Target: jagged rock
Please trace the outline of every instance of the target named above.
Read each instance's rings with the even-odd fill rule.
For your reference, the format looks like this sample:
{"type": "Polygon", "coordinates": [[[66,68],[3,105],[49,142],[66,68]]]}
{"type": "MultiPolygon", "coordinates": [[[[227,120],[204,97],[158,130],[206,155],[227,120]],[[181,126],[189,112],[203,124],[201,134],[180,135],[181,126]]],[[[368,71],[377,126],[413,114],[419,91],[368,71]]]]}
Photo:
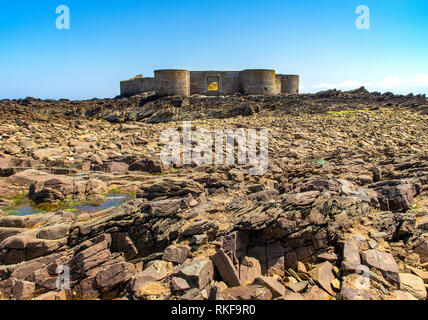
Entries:
{"type": "Polygon", "coordinates": [[[44,228],[40,230],[37,234],[37,238],[48,240],[54,240],[61,239],[67,236],[70,228],[70,224],[60,224],[53,226],[44,228]]]}
{"type": "Polygon", "coordinates": [[[229,171],[229,177],[233,180],[237,182],[243,182],[245,179],[244,175],[241,170],[235,169],[233,169],[229,171]]]}
{"type": "Polygon", "coordinates": [[[428,230],[428,216],[424,216],[426,217],[422,217],[417,221],[416,225],[416,228],[423,230],[428,230]]]}
{"type": "Polygon", "coordinates": [[[170,295],[170,291],[168,286],[167,285],[167,284],[155,281],[156,282],[148,282],[143,284],[138,290],[135,294],[136,297],[141,298],[152,299],[156,297],[166,297],[170,295]]]}
{"type": "Polygon", "coordinates": [[[81,251],[77,251],[69,263],[70,267],[70,272],[78,274],[83,275],[92,269],[108,261],[111,257],[111,253],[109,249],[111,241],[111,238],[108,238],[95,244],[90,243],[86,249],[84,245],[81,251]]]}
{"type": "Polygon", "coordinates": [[[394,296],[396,300],[419,300],[409,292],[406,292],[398,290],[394,292],[393,295],[394,296]]]}
{"type": "Polygon", "coordinates": [[[162,173],[170,169],[170,165],[166,164],[159,159],[147,157],[144,158],[136,161],[129,165],[129,171],[142,171],[152,173],[162,173]]]}
{"type": "Polygon", "coordinates": [[[172,245],[165,249],[162,259],[168,261],[175,263],[181,264],[186,260],[189,255],[191,248],[188,246],[182,245],[178,246],[172,245]]]}
{"type": "Polygon", "coordinates": [[[298,207],[307,206],[313,203],[320,193],[319,191],[307,191],[309,192],[304,192],[295,194],[291,194],[286,196],[283,201],[283,206],[286,207],[298,207]]]}
{"type": "Polygon", "coordinates": [[[413,242],[408,246],[410,250],[418,255],[422,264],[428,262],[428,235],[426,234],[424,235],[419,237],[413,242]]]}
{"type": "Polygon", "coordinates": [[[97,171],[102,171],[112,173],[125,173],[128,171],[129,165],[125,163],[121,162],[112,161],[110,162],[106,162],[99,166],[94,166],[93,165],[92,170],[97,171]]]}
{"type": "Polygon", "coordinates": [[[351,272],[355,272],[355,271],[361,264],[360,254],[358,249],[358,245],[355,241],[349,240],[351,241],[346,241],[344,244],[343,251],[343,255],[342,268],[346,271],[351,272]]]}
{"type": "Polygon", "coordinates": [[[227,254],[236,268],[239,268],[239,261],[245,257],[248,252],[249,240],[249,236],[248,232],[244,231],[235,231],[231,233],[222,237],[220,246],[223,251],[227,254]]]}
{"type": "Polygon", "coordinates": [[[248,257],[244,257],[241,261],[239,267],[239,278],[241,283],[244,284],[253,283],[254,280],[258,277],[262,275],[261,272],[261,267],[259,262],[256,258],[248,257]]]}
{"type": "Polygon", "coordinates": [[[177,277],[173,277],[171,280],[171,284],[173,292],[182,291],[184,291],[190,289],[190,287],[186,280],[177,277]]]}
{"type": "Polygon", "coordinates": [[[151,265],[141,272],[135,275],[129,282],[127,289],[132,292],[136,292],[146,283],[160,281],[164,279],[169,276],[172,272],[172,265],[170,262],[160,261],[154,261],[151,265]]]}
{"type": "Polygon", "coordinates": [[[415,275],[407,273],[400,273],[399,276],[399,284],[400,290],[405,291],[410,293],[418,299],[423,300],[427,299],[427,292],[425,287],[424,282],[421,278],[415,275]]]}
{"type": "Polygon", "coordinates": [[[341,288],[341,290],[339,294],[339,299],[342,300],[371,300],[371,296],[366,293],[362,292],[358,292],[356,289],[352,288],[345,284],[343,284],[341,288]]]}
{"type": "Polygon", "coordinates": [[[322,253],[317,255],[317,258],[323,261],[327,261],[333,263],[338,260],[337,256],[336,256],[332,254],[326,253],[322,253]]]}
{"type": "MultiPolygon", "coordinates": [[[[23,231],[22,228],[4,228],[0,227],[0,243],[4,240],[10,237],[18,235],[23,231]]],[[[1,217],[1,213],[0,215],[1,217]]]]}
{"type": "Polygon", "coordinates": [[[289,293],[285,295],[274,300],[289,300],[293,301],[304,300],[306,299],[299,293],[289,293]]]}
{"type": "Polygon", "coordinates": [[[309,271],[310,274],[315,281],[327,292],[331,295],[334,295],[334,292],[332,288],[331,284],[334,278],[333,269],[333,265],[329,262],[327,261],[317,266],[312,270],[309,271]]]}
{"type": "Polygon", "coordinates": [[[263,286],[267,288],[271,291],[273,299],[285,295],[286,291],[286,289],[280,282],[275,279],[271,277],[261,276],[260,276],[255,279],[254,284],[263,286]]]}
{"type": "Polygon", "coordinates": [[[215,221],[211,221],[203,219],[202,220],[198,220],[188,225],[184,226],[184,227],[180,233],[182,237],[186,237],[191,236],[198,234],[217,228],[215,221]]]}
{"type": "Polygon", "coordinates": [[[123,285],[133,276],[135,272],[135,268],[133,264],[124,262],[113,264],[102,270],[97,274],[94,280],[97,288],[103,293],[109,292],[115,289],[118,285],[123,285]]]}
{"type": "Polygon", "coordinates": [[[37,181],[31,184],[29,188],[29,198],[38,204],[43,203],[50,203],[72,197],[80,198],[85,195],[92,196],[101,194],[107,191],[107,187],[105,183],[95,179],[91,179],[87,182],[81,180],[58,176],[54,176],[53,178],[47,180],[37,181]]]}
{"type": "Polygon", "coordinates": [[[187,203],[184,199],[170,199],[165,200],[153,201],[147,204],[142,210],[154,216],[167,216],[178,213],[183,211],[189,207],[187,203]]]}
{"type": "Polygon", "coordinates": [[[325,291],[317,286],[312,286],[308,293],[307,292],[304,296],[305,300],[329,300],[331,299],[331,295],[330,295],[325,291]]]}
{"type": "Polygon", "coordinates": [[[208,239],[207,235],[203,234],[199,235],[193,235],[190,241],[191,244],[198,245],[202,244],[208,240],[208,239]]]}
{"type": "Polygon", "coordinates": [[[50,301],[57,300],[67,300],[67,296],[65,292],[65,290],[61,290],[60,292],[52,291],[45,293],[36,297],[34,300],[50,301]]]}
{"type": "Polygon", "coordinates": [[[387,211],[400,212],[404,211],[408,209],[414,204],[414,200],[415,190],[411,184],[400,181],[383,181],[371,185],[368,187],[375,189],[378,195],[378,199],[382,210],[387,211]]]}
{"type": "Polygon", "coordinates": [[[363,263],[369,267],[380,271],[386,279],[390,281],[398,284],[399,282],[398,266],[394,258],[391,254],[371,249],[361,253],[363,263]]]}
{"type": "Polygon", "coordinates": [[[138,198],[145,198],[150,200],[161,197],[183,197],[189,194],[199,194],[204,191],[203,187],[199,183],[189,180],[182,180],[174,178],[167,178],[158,183],[152,184],[148,186],[143,186],[140,192],[136,193],[138,198]]]}
{"type": "Polygon", "coordinates": [[[42,159],[47,158],[54,156],[58,156],[61,155],[62,151],[60,148],[42,148],[44,149],[39,149],[35,151],[33,153],[36,159],[44,160],[42,159]]]}
{"type": "Polygon", "coordinates": [[[257,285],[250,285],[252,286],[242,287],[227,288],[221,292],[221,297],[225,300],[272,300],[272,295],[271,291],[267,288],[263,286],[257,285]]]}
{"type": "Polygon", "coordinates": [[[290,283],[286,283],[286,288],[291,290],[292,291],[296,293],[300,293],[306,290],[308,286],[308,281],[300,281],[302,282],[290,283]]]}
{"type": "Polygon", "coordinates": [[[123,253],[126,260],[128,261],[133,259],[138,256],[138,251],[133,241],[129,236],[127,233],[120,232],[122,233],[114,233],[112,234],[112,238],[111,251],[114,252],[119,252],[123,253]]]}
{"type": "Polygon", "coordinates": [[[211,260],[200,260],[196,259],[191,261],[190,261],[181,265],[177,274],[180,277],[186,280],[191,288],[197,288],[202,289],[206,287],[213,279],[214,273],[214,269],[211,260]]]}
{"type": "Polygon", "coordinates": [[[0,284],[2,292],[11,292],[17,280],[35,285],[33,297],[47,299],[223,299],[222,290],[231,291],[233,298],[272,298],[271,290],[255,284],[255,278],[282,279],[288,290],[272,293],[279,299],[413,299],[415,295],[398,289],[393,278],[399,273],[376,254],[373,258],[367,250],[389,251],[402,272],[412,272],[419,276],[428,263],[428,236],[426,232],[426,193],[428,189],[428,157],[424,154],[427,131],[420,113],[426,104],[426,97],[371,93],[360,89],[350,92],[333,90],[311,95],[290,96],[164,97],[144,94],[129,98],[99,99],[84,101],[25,99],[0,101],[0,133],[3,149],[15,156],[0,155],[0,211],[6,214],[28,200],[23,196],[32,184],[36,201],[79,200],[102,200],[105,194],[118,190],[131,196],[136,192],[140,198],[128,201],[117,208],[83,213],[76,218],[72,212],[41,213],[22,217],[0,216],[0,284]],[[158,156],[164,144],[157,138],[164,129],[174,129],[183,134],[179,122],[164,122],[172,119],[179,121],[202,119],[200,124],[211,131],[216,128],[270,128],[268,171],[262,176],[249,175],[252,165],[185,165],[165,166],[158,156]],[[208,265],[184,276],[181,271],[197,260],[207,261],[221,249],[228,268],[239,281],[238,287],[226,288],[220,272],[210,272],[208,265]],[[339,262],[342,269],[333,268],[335,278],[329,284],[336,296],[329,295],[323,285],[314,285],[307,272],[320,261],[339,262]],[[355,270],[360,262],[371,266],[371,288],[357,291],[355,270]],[[70,267],[70,290],[56,292],[57,269],[70,267]],[[192,260],[184,261],[180,254],[168,256],[168,247],[184,245],[190,240],[192,260]],[[371,111],[361,110],[361,104],[371,111]]]}
{"type": "Polygon", "coordinates": [[[239,277],[239,274],[231,259],[229,257],[221,248],[216,254],[211,257],[211,258],[220,274],[224,282],[230,287],[236,287],[241,285],[241,281],[239,277]]]}
{"type": "Polygon", "coordinates": [[[196,288],[194,288],[192,289],[187,291],[184,295],[180,297],[180,300],[188,300],[192,301],[197,300],[205,300],[204,296],[202,294],[201,290],[196,288]]]}
{"type": "Polygon", "coordinates": [[[410,270],[412,273],[421,278],[424,282],[424,283],[428,283],[428,271],[423,271],[419,269],[410,266],[406,266],[406,268],[410,270]]]}
{"type": "Polygon", "coordinates": [[[22,300],[27,300],[33,298],[35,290],[35,285],[33,282],[25,281],[18,279],[10,278],[6,280],[0,281],[0,290],[1,294],[0,297],[3,298],[22,300]]]}

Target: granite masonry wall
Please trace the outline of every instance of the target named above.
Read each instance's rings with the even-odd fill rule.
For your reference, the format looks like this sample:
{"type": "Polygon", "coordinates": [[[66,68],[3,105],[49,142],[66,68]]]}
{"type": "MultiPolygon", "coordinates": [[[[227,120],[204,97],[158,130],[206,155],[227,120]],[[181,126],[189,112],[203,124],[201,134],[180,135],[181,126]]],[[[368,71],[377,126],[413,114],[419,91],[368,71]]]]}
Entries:
{"type": "Polygon", "coordinates": [[[299,92],[299,76],[295,75],[276,75],[274,70],[258,69],[252,69],[241,71],[192,71],[184,70],[168,69],[166,70],[155,70],[155,78],[138,78],[133,80],[121,81],[120,87],[122,96],[129,96],[149,91],[154,91],[160,95],[180,95],[187,96],[196,94],[220,96],[221,95],[232,95],[236,93],[240,93],[248,95],[274,95],[284,93],[288,93],[295,94],[299,92]]]}

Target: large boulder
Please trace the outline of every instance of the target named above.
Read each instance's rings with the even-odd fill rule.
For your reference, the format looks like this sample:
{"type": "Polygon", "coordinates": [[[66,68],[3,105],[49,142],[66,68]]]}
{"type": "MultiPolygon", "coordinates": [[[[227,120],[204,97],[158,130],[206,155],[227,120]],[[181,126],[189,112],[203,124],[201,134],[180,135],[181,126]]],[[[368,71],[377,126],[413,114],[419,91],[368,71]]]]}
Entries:
{"type": "Polygon", "coordinates": [[[195,288],[202,289],[206,287],[213,279],[214,275],[214,270],[213,265],[211,260],[196,259],[183,264],[180,267],[177,273],[178,277],[185,279],[191,288],[195,288]]]}
{"type": "Polygon", "coordinates": [[[401,212],[406,210],[413,206],[414,202],[414,198],[413,198],[416,193],[415,189],[413,185],[407,182],[399,180],[390,180],[388,181],[383,181],[370,185],[369,188],[373,188],[377,193],[380,206],[381,210],[388,211],[397,212],[401,212]]]}
{"type": "Polygon", "coordinates": [[[399,273],[398,266],[394,258],[391,254],[371,249],[361,253],[363,263],[369,267],[377,270],[381,272],[386,279],[394,283],[399,284],[399,273]]]}

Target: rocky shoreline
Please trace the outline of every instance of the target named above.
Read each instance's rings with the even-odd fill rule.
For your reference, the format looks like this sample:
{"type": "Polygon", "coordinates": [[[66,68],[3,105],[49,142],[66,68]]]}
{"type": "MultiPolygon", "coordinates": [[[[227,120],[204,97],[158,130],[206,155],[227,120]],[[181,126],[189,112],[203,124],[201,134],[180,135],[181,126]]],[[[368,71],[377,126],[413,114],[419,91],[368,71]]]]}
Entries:
{"type": "Polygon", "coordinates": [[[25,99],[0,101],[2,116],[0,120],[0,299],[70,300],[75,299],[178,300],[273,300],[427,300],[428,278],[428,100],[423,96],[370,93],[362,88],[350,92],[330,91],[303,95],[207,97],[160,97],[150,94],[122,98],[81,101],[25,99]],[[263,177],[249,174],[249,165],[198,165],[168,166],[160,160],[160,133],[169,127],[181,131],[184,120],[211,131],[220,128],[269,128],[269,169],[263,177]],[[126,195],[128,201],[97,209],[112,194],[126,195]],[[67,270],[70,281],[68,287],[58,290],[57,281],[63,270],[67,270]],[[76,211],[77,205],[96,202],[94,210],[76,211]],[[23,205],[38,211],[33,214],[18,215],[23,205]]]}

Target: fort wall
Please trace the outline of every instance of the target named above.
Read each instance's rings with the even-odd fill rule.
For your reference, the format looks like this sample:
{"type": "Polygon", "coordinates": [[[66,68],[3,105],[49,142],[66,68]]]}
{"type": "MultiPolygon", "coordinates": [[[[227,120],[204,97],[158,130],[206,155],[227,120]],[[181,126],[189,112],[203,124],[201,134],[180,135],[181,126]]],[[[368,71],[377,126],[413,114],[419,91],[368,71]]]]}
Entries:
{"type": "Polygon", "coordinates": [[[190,74],[191,89],[190,90],[191,94],[212,95],[231,95],[240,92],[240,80],[239,71],[192,71],[190,74]],[[210,84],[215,84],[211,87],[210,84]]]}
{"type": "Polygon", "coordinates": [[[282,93],[290,93],[294,94],[299,93],[299,75],[284,75],[280,74],[276,75],[274,70],[260,69],[250,69],[242,71],[194,71],[172,69],[156,70],[154,78],[136,78],[120,82],[121,96],[129,96],[145,92],[152,91],[160,95],[178,95],[187,96],[195,94],[220,96],[221,95],[232,95],[236,93],[240,93],[248,95],[258,95],[263,94],[270,95],[274,95],[282,93]]]}
{"type": "Polygon", "coordinates": [[[136,78],[138,79],[121,81],[120,86],[121,91],[121,95],[125,96],[129,96],[145,92],[154,91],[155,91],[156,87],[156,83],[155,78],[136,78]]]}

